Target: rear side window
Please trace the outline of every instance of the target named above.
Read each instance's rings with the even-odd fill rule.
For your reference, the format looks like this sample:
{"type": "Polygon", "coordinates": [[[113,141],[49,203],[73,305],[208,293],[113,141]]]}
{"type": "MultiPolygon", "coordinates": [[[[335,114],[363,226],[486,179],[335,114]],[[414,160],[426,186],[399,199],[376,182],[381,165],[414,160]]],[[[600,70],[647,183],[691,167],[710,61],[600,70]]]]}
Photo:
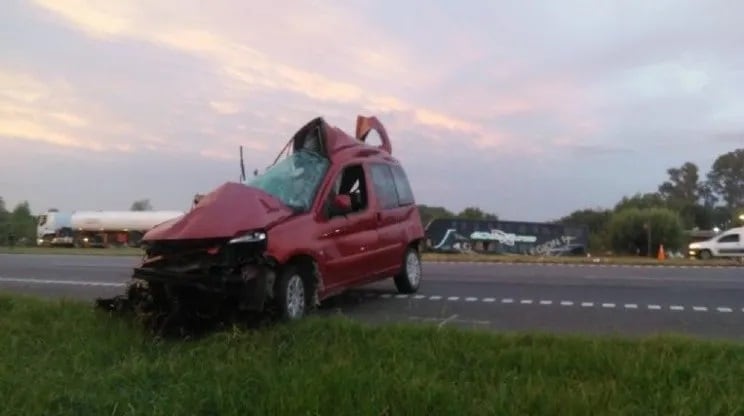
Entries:
{"type": "Polygon", "coordinates": [[[399,206],[405,206],[414,204],[414,197],[407,176],[401,166],[395,165],[390,167],[393,175],[395,186],[397,190],[398,198],[398,202],[399,206]]]}
{"type": "Polygon", "coordinates": [[[718,242],[721,243],[734,242],[738,242],[740,239],[738,234],[729,234],[719,238],[718,242]]]}
{"type": "Polygon", "coordinates": [[[398,197],[392,172],[388,166],[384,164],[372,164],[370,169],[373,181],[377,200],[382,209],[390,209],[398,207],[398,197]]]}

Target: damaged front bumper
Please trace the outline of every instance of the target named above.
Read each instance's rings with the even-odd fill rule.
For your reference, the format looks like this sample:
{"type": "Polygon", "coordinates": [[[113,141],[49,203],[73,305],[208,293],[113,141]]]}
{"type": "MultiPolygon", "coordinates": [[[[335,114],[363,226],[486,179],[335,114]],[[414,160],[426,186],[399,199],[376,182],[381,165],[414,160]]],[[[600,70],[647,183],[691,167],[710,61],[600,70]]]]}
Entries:
{"type": "Polygon", "coordinates": [[[274,266],[262,256],[266,246],[252,242],[245,242],[237,244],[226,241],[206,241],[187,244],[156,245],[147,249],[147,256],[139,267],[134,268],[132,276],[133,280],[146,283],[149,288],[157,288],[159,292],[165,292],[169,297],[178,296],[198,297],[206,300],[223,301],[227,299],[237,300],[242,309],[262,309],[267,298],[273,297],[272,289],[275,277],[274,266]]]}

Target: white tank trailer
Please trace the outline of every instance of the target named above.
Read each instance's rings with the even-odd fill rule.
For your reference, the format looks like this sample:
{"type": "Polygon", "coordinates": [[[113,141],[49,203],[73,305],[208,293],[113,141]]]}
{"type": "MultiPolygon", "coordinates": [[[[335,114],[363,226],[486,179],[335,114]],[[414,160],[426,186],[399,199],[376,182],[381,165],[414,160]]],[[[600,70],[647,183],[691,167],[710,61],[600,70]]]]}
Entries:
{"type": "Polygon", "coordinates": [[[37,245],[44,246],[91,247],[126,246],[138,246],[143,234],[156,225],[184,215],[183,211],[164,211],[77,211],[70,213],[51,211],[39,215],[37,225],[37,245]]]}

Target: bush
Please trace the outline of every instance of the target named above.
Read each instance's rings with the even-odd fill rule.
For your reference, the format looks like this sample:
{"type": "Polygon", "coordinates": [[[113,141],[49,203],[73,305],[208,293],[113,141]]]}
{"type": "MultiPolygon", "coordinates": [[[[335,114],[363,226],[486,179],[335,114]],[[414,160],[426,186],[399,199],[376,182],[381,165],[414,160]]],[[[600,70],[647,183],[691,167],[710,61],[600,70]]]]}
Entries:
{"type": "Polygon", "coordinates": [[[679,214],[672,210],[665,208],[627,208],[614,213],[608,225],[608,237],[613,249],[619,252],[646,254],[648,247],[648,233],[643,224],[649,224],[651,232],[651,244],[652,254],[658,252],[659,245],[663,244],[666,249],[680,249],[683,242],[684,229],[679,214]]]}

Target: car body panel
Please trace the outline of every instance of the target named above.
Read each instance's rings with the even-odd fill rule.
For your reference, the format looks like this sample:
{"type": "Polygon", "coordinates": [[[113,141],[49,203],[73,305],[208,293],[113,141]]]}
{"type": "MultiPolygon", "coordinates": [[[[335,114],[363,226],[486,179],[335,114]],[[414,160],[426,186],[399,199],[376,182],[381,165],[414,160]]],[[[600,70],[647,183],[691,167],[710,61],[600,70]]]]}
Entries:
{"type": "Polygon", "coordinates": [[[292,211],[271,195],[259,189],[232,182],[227,182],[201,198],[198,204],[191,210],[182,216],[155,226],[144,235],[142,241],[146,243],[158,240],[185,240],[220,238],[231,238],[243,232],[270,227],[274,224],[291,216],[292,211]]]}

